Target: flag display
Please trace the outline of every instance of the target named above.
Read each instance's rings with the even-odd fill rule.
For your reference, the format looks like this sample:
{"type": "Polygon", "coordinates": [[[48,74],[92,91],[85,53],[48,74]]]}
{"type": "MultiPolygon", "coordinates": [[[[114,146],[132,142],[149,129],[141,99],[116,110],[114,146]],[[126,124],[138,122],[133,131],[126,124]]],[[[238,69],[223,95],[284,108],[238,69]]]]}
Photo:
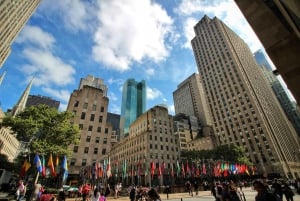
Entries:
{"type": "Polygon", "coordinates": [[[34,159],[34,163],[38,172],[41,173],[42,173],[42,166],[40,158],[38,154],[36,154],[34,159]]]}
{"type": "Polygon", "coordinates": [[[24,163],[23,163],[20,175],[20,178],[23,178],[25,175],[27,171],[28,171],[31,166],[31,164],[27,161],[29,160],[25,159],[24,163]]]}
{"type": "Polygon", "coordinates": [[[45,177],[46,177],[46,169],[45,162],[45,158],[46,157],[42,156],[42,176],[45,177]]]}
{"type": "Polygon", "coordinates": [[[67,181],[66,180],[68,176],[68,171],[67,162],[67,158],[65,155],[62,162],[63,176],[63,181],[67,181]]]}
{"type": "Polygon", "coordinates": [[[52,154],[50,154],[49,159],[47,165],[50,170],[52,176],[55,177],[57,175],[54,167],[53,161],[52,154]]]}
{"type": "Polygon", "coordinates": [[[111,170],[110,158],[108,158],[107,167],[107,176],[108,178],[111,177],[111,173],[112,175],[111,170]]]}

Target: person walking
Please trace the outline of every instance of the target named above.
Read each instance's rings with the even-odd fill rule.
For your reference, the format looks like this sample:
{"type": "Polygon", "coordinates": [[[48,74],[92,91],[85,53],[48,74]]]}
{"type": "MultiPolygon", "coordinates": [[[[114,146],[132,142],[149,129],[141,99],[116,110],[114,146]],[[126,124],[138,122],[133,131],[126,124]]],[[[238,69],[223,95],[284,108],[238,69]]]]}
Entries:
{"type": "Polygon", "coordinates": [[[98,188],[95,188],[93,194],[91,198],[91,201],[99,201],[100,197],[100,193],[98,188]]]}
{"type": "Polygon", "coordinates": [[[255,201],[276,201],[280,200],[280,197],[273,193],[268,190],[268,186],[267,186],[263,183],[262,182],[257,180],[253,182],[253,187],[256,192],[257,190],[257,195],[255,197],[255,201]]]}
{"type": "Polygon", "coordinates": [[[156,190],[152,188],[152,190],[151,188],[148,192],[148,196],[150,201],[161,201],[161,199],[159,195],[156,190]]]}
{"type": "Polygon", "coordinates": [[[18,201],[24,200],[22,199],[25,197],[26,191],[26,186],[22,180],[20,180],[19,183],[19,185],[17,189],[16,196],[17,196],[16,199],[18,201]]]}

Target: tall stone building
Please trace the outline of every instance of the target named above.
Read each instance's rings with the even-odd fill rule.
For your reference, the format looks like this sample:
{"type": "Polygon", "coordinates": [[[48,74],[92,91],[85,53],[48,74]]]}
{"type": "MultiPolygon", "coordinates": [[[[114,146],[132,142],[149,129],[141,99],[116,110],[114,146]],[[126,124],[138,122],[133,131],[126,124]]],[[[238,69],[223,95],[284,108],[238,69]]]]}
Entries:
{"type": "Polygon", "coordinates": [[[0,61],[0,69],[12,50],[10,47],[12,43],[16,37],[28,20],[35,10],[39,4],[41,0],[25,0],[19,1],[5,0],[1,0],[0,5],[0,61]]]}
{"type": "Polygon", "coordinates": [[[142,114],[145,112],[146,108],[146,85],[144,80],[140,81],[142,82],[137,82],[133,79],[129,79],[123,84],[122,95],[121,116],[120,124],[121,138],[128,135],[129,130],[129,126],[142,114]]]}
{"type": "Polygon", "coordinates": [[[259,51],[260,53],[256,52],[255,54],[255,58],[258,64],[261,65],[264,76],[266,77],[270,84],[270,85],[274,92],[280,104],[286,115],[295,129],[299,137],[300,137],[300,113],[299,106],[292,99],[288,93],[288,89],[282,84],[276,75],[277,70],[273,71],[270,67],[270,65],[266,59],[264,59],[265,55],[261,52],[259,51]]]}
{"type": "Polygon", "coordinates": [[[166,107],[158,105],[150,109],[138,117],[130,126],[129,131],[129,135],[122,139],[111,149],[110,156],[113,161],[118,161],[119,176],[128,178],[130,182],[129,184],[146,185],[146,184],[159,185],[170,183],[169,177],[172,166],[176,172],[175,165],[180,156],[180,151],[178,137],[173,131],[173,120],[172,116],[168,114],[168,110],[166,107]],[[150,176],[150,164],[152,161],[155,165],[155,171],[153,177],[150,176]],[[162,177],[158,178],[158,170],[162,165],[164,164],[164,169],[162,172],[162,177]],[[125,163],[127,172],[123,172],[125,163]]]}
{"type": "Polygon", "coordinates": [[[300,59],[299,55],[300,49],[300,1],[296,0],[270,0],[266,1],[256,0],[249,1],[241,0],[235,0],[236,3],[253,29],[263,45],[268,55],[276,67],[278,72],[282,77],[298,103],[300,102],[300,59]]]}
{"type": "Polygon", "coordinates": [[[216,17],[211,19],[205,15],[195,26],[194,29],[196,35],[192,41],[192,45],[201,81],[208,104],[209,111],[213,122],[213,128],[217,139],[221,145],[230,144],[245,147],[247,157],[255,164],[261,173],[269,173],[273,172],[280,173],[284,176],[291,178],[295,178],[300,176],[300,168],[299,160],[295,154],[295,150],[299,150],[299,139],[294,129],[288,121],[280,105],[257,64],[249,48],[243,40],[220,20],[216,17]]]}
{"type": "Polygon", "coordinates": [[[107,156],[113,144],[117,142],[117,139],[115,133],[112,129],[112,125],[107,122],[107,113],[109,100],[105,93],[107,88],[102,79],[94,77],[90,75],[85,78],[82,78],[78,89],[72,92],[67,108],[67,110],[74,113],[75,115],[71,122],[78,125],[80,129],[80,141],[78,145],[71,145],[70,148],[74,151],[69,161],[70,162],[69,169],[69,175],[78,176],[81,169],[86,166],[90,166],[104,160],[107,156]]]}
{"type": "Polygon", "coordinates": [[[49,97],[38,95],[29,95],[26,103],[26,107],[35,106],[42,104],[45,105],[49,106],[50,108],[54,108],[58,110],[59,108],[60,102],[49,97]]]}

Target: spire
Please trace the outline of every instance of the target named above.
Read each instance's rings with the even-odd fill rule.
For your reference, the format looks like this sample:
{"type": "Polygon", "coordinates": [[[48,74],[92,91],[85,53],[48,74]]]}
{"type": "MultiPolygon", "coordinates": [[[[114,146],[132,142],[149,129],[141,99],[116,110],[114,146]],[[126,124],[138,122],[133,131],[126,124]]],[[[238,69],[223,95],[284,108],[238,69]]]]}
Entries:
{"type": "Polygon", "coordinates": [[[13,117],[17,115],[18,113],[22,112],[25,108],[26,104],[29,94],[33,81],[33,78],[32,78],[25,90],[20,98],[18,102],[14,107],[11,112],[11,114],[13,117]]]}
{"type": "Polygon", "coordinates": [[[3,81],[6,74],[6,71],[4,71],[4,72],[0,77],[0,86],[2,84],[2,80],[3,81]]]}

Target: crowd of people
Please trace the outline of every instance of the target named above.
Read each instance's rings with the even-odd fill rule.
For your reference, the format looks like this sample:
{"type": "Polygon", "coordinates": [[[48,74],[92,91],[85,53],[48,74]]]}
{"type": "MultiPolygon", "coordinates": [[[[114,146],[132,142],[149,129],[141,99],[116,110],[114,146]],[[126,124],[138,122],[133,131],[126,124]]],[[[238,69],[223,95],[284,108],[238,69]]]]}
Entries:
{"type": "MultiPolygon", "coordinates": [[[[292,185],[296,189],[300,189],[300,181],[285,181],[281,179],[275,179],[271,181],[261,180],[256,180],[251,182],[241,181],[237,182],[229,181],[216,181],[210,184],[206,181],[200,185],[197,181],[186,181],[185,185],[188,195],[193,196],[198,194],[199,190],[199,186],[202,186],[201,190],[209,190],[209,186],[211,186],[210,190],[216,201],[246,201],[242,188],[251,186],[252,189],[256,191],[255,201],[294,201],[294,193],[291,187],[292,185]]],[[[109,196],[116,199],[120,197],[120,193],[124,190],[120,181],[111,188],[109,184],[104,185],[101,183],[97,186],[93,186],[89,183],[85,183],[79,186],[76,197],[78,197],[80,201],[106,201],[109,196]]],[[[158,193],[161,193],[159,189],[149,188],[132,185],[127,188],[127,192],[130,201],[162,201],[158,193]]],[[[35,184],[31,196],[30,200],[49,201],[66,201],[65,192],[62,188],[58,194],[52,195],[45,194],[45,187],[39,184],[35,184]]],[[[15,195],[17,201],[23,200],[26,194],[27,188],[23,181],[19,181],[15,195]]],[[[171,192],[171,187],[168,185],[164,187],[164,191],[167,195],[168,200],[171,192]]]]}

